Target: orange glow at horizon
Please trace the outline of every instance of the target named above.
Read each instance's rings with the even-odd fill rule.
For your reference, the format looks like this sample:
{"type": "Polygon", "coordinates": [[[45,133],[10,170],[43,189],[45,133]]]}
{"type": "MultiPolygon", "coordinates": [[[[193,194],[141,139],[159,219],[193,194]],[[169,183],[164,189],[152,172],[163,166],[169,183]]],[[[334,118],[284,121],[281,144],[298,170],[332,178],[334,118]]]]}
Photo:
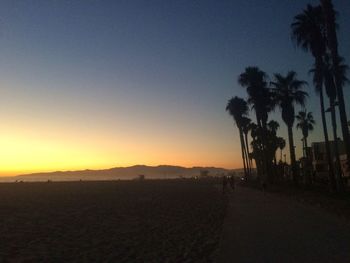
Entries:
{"type": "MultiPolygon", "coordinates": [[[[139,94],[126,94],[116,89],[100,93],[93,89],[77,90],[73,88],[83,84],[69,85],[63,81],[46,83],[40,81],[33,83],[29,81],[22,83],[13,76],[9,79],[1,79],[4,87],[0,99],[1,110],[0,151],[0,176],[10,176],[27,173],[46,172],[61,170],[105,169],[122,166],[143,165],[177,165],[186,167],[201,166],[211,166],[227,168],[241,168],[242,164],[238,134],[230,116],[220,109],[203,117],[203,110],[185,106],[181,107],[159,99],[153,100],[139,94]],[[62,87],[70,86],[69,95],[62,93],[62,87]],[[141,102],[133,104],[129,101],[140,101],[138,97],[142,98],[141,102]],[[46,90],[49,85],[50,93],[46,90]]],[[[118,85],[129,87],[127,83],[118,85]]]]}
{"type": "Polygon", "coordinates": [[[40,172],[47,172],[61,170],[104,169],[120,166],[128,166],[140,164],[149,165],[178,165],[187,167],[198,166],[213,166],[227,168],[241,168],[241,160],[239,155],[235,156],[237,152],[224,153],[220,151],[215,151],[215,145],[197,143],[193,145],[179,144],[178,140],[172,141],[167,136],[162,137],[157,134],[137,137],[133,135],[116,131],[114,135],[104,131],[94,132],[85,130],[83,134],[78,130],[56,127],[48,128],[44,125],[38,126],[27,126],[23,124],[1,132],[0,140],[0,176],[11,176],[20,174],[40,172]]]}

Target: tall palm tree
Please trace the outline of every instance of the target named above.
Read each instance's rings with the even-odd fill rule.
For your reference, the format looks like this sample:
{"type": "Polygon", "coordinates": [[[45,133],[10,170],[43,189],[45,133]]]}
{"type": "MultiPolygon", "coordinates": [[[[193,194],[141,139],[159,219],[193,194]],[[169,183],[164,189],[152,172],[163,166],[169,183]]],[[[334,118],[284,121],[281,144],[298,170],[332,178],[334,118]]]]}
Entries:
{"type": "Polygon", "coordinates": [[[308,5],[306,9],[301,13],[294,17],[294,21],[291,26],[292,30],[292,38],[297,45],[305,51],[310,51],[315,61],[315,69],[312,71],[314,75],[313,79],[315,86],[316,93],[319,95],[320,101],[322,123],[326,149],[326,158],[328,165],[330,188],[332,192],[336,192],[336,182],[333,167],[333,163],[331,159],[331,154],[326,121],[325,113],[323,83],[324,85],[323,68],[324,68],[323,57],[326,52],[325,25],[322,7],[320,6],[314,6],[308,5]]]}
{"type": "MultiPolygon", "coordinates": [[[[329,99],[330,106],[328,111],[331,113],[332,126],[333,130],[334,148],[335,161],[336,169],[336,179],[337,183],[338,191],[342,192],[344,189],[340,159],[339,154],[338,139],[337,132],[336,109],[335,110],[336,104],[336,99],[337,95],[335,85],[336,85],[334,76],[335,74],[334,64],[331,65],[329,56],[327,54],[324,58],[325,61],[324,74],[326,92],[329,99]]],[[[342,85],[348,81],[345,74],[346,74],[347,66],[345,65],[339,65],[342,70],[343,74],[340,79],[342,85]]]]}
{"type": "Polygon", "coordinates": [[[307,112],[305,109],[304,111],[300,111],[296,117],[296,118],[298,122],[296,128],[302,130],[303,138],[303,156],[307,158],[303,160],[303,167],[305,178],[305,184],[309,186],[312,182],[312,166],[310,157],[308,151],[308,146],[307,139],[310,131],[312,131],[314,127],[315,122],[313,118],[312,112],[307,112]]]}
{"type": "Polygon", "coordinates": [[[248,107],[247,102],[243,99],[236,96],[229,100],[226,107],[226,111],[232,116],[238,128],[239,132],[241,147],[242,160],[243,162],[245,177],[248,178],[247,163],[245,151],[245,146],[243,134],[242,123],[242,119],[247,115],[248,111],[248,107]]]}
{"type": "Polygon", "coordinates": [[[342,81],[341,66],[341,59],[339,55],[338,48],[337,32],[336,31],[337,27],[336,18],[336,13],[334,9],[333,4],[331,0],[321,0],[321,4],[323,12],[325,19],[325,23],[327,42],[326,42],[330,50],[331,54],[332,62],[334,69],[334,73],[335,87],[337,94],[339,107],[339,111],[341,123],[342,133],[347,155],[347,160],[349,166],[350,164],[350,141],[349,130],[347,126],[347,117],[344,98],[342,81]]]}
{"type": "MultiPolygon", "coordinates": [[[[266,158],[265,150],[267,142],[266,135],[268,116],[269,113],[273,108],[272,98],[270,90],[268,88],[268,77],[266,73],[257,67],[247,67],[244,72],[239,75],[238,80],[239,84],[247,90],[248,96],[248,102],[252,107],[255,111],[256,118],[258,127],[262,133],[261,142],[262,157],[263,161],[262,169],[262,173],[265,177],[269,173],[271,165],[266,158]]],[[[264,178],[261,179],[265,180],[264,178]]]]}
{"type": "Polygon", "coordinates": [[[247,88],[248,98],[248,103],[252,105],[255,112],[258,126],[262,127],[266,126],[269,110],[270,112],[269,105],[270,96],[268,88],[268,83],[267,81],[268,77],[266,73],[257,67],[247,67],[244,72],[239,75],[238,81],[241,86],[247,88]]]}
{"type": "Polygon", "coordinates": [[[291,163],[294,183],[298,186],[298,174],[296,164],[296,160],[294,144],[293,133],[293,128],[295,117],[295,110],[294,106],[299,105],[304,106],[306,98],[309,95],[301,89],[308,84],[304,81],[297,79],[297,75],[294,71],[290,71],[286,76],[279,74],[274,74],[274,81],[271,83],[277,105],[280,107],[283,121],[286,123],[288,130],[288,134],[290,153],[291,163]]]}
{"type": "Polygon", "coordinates": [[[303,142],[305,151],[305,155],[308,159],[308,152],[307,150],[308,146],[307,139],[310,131],[313,131],[315,122],[313,116],[312,112],[308,112],[305,110],[303,111],[299,111],[298,115],[296,117],[297,121],[297,129],[301,129],[303,136],[303,142]]]}

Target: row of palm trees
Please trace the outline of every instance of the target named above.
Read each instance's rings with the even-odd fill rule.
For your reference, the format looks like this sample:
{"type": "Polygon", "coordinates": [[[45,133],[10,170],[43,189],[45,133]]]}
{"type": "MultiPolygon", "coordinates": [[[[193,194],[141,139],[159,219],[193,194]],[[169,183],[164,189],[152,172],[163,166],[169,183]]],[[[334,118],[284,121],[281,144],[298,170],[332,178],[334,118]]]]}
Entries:
{"type": "MultiPolygon", "coordinates": [[[[229,100],[226,109],[233,118],[239,130],[242,150],[242,157],[246,175],[249,179],[251,168],[251,163],[249,160],[253,158],[255,160],[258,174],[261,179],[272,181],[274,180],[274,172],[273,166],[277,165],[276,158],[276,150],[285,148],[285,142],[283,138],[277,136],[277,131],[280,125],[274,120],[268,121],[269,114],[277,107],[281,110],[282,119],[287,126],[293,179],[296,184],[298,184],[298,177],[293,136],[293,128],[295,120],[295,106],[298,105],[304,106],[308,94],[302,90],[306,83],[305,81],[298,80],[295,72],[291,71],[285,76],[275,73],[273,81],[268,81],[268,75],[257,67],[247,67],[244,72],[240,75],[238,81],[242,87],[246,88],[248,95],[247,101],[237,96],[229,100]],[[255,111],[256,123],[247,120],[249,105],[255,111]],[[251,131],[252,143],[251,141],[252,153],[249,152],[247,131],[251,131]]],[[[299,126],[305,129],[309,128],[300,121],[299,126]]],[[[305,122],[302,116],[304,112],[300,112],[300,118],[305,122]]],[[[311,116],[311,112],[305,114],[311,116]]]]}
{"type": "MultiPolygon", "coordinates": [[[[247,90],[247,101],[241,98],[235,97],[229,100],[226,109],[233,117],[237,125],[240,135],[243,162],[246,176],[250,176],[252,168],[252,158],[254,159],[259,177],[263,180],[273,181],[276,150],[283,149],[283,139],[277,136],[278,123],[268,122],[270,113],[276,108],[280,108],[282,120],[287,125],[291,164],[291,168],[294,184],[299,185],[299,172],[297,167],[293,135],[293,129],[296,117],[298,123],[296,127],[302,131],[303,137],[303,155],[308,159],[307,138],[315,123],[311,112],[305,111],[305,104],[308,94],[304,89],[308,83],[298,79],[295,71],[290,71],[287,75],[275,74],[271,82],[266,73],[257,67],[248,67],[238,76],[238,83],[247,90]],[[255,113],[256,123],[252,123],[248,117],[249,105],[255,113]],[[295,117],[295,106],[299,106],[304,109],[295,117]],[[251,143],[249,148],[248,136],[249,130],[251,134],[251,143]]],[[[329,179],[331,192],[343,191],[344,187],[342,179],[341,165],[339,157],[336,110],[338,105],[342,135],[344,141],[348,164],[350,160],[350,140],[343,91],[343,87],[348,81],[346,74],[348,67],[344,64],[344,59],[339,56],[336,30],[337,26],[334,8],[331,0],[321,0],[320,5],[313,6],[309,5],[299,14],[295,16],[291,28],[292,41],[299,47],[313,56],[314,60],[314,66],[310,71],[313,75],[315,90],[319,97],[323,131],[326,147],[326,157],[329,168],[329,179]],[[325,113],[330,111],[335,155],[335,163],[332,159],[325,113]],[[325,93],[329,101],[329,109],[325,109],[325,93]]]]}
{"type": "Polygon", "coordinates": [[[331,0],[321,0],[321,4],[316,6],[308,5],[304,11],[296,16],[291,26],[292,30],[292,37],[295,43],[305,51],[311,53],[314,59],[314,68],[309,72],[312,72],[316,92],[319,96],[324,136],[326,145],[326,153],[329,169],[329,176],[330,188],[333,192],[337,191],[342,192],[344,189],[342,178],[341,166],[339,156],[337,128],[336,113],[336,107],[338,104],[343,138],[345,146],[348,164],[350,160],[350,146],[349,133],[343,93],[343,88],[347,81],[346,75],[347,67],[338,52],[338,44],[336,32],[337,25],[334,8],[331,0]],[[330,111],[331,117],[335,156],[334,166],[332,161],[325,113],[330,111]],[[324,90],[329,100],[329,108],[327,111],[324,105],[324,90]]]}

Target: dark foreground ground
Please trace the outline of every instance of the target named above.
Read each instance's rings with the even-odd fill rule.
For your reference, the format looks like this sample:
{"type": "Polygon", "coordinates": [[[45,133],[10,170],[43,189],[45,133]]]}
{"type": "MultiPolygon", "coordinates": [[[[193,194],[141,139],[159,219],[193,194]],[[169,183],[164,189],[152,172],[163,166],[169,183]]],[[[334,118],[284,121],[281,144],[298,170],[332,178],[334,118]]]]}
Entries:
{"type": "Polygon", "coordinates": [[[335,263],[350,262],[350,225],[348,220],[322,207],[298,201],[283,195],[267,193],[246,187],[237,187],[234,193],[230,194],[230,204],[228,208],[223,229],[223,237],[221,243],[220,258],[219,262],[252,263],[304,263],[323,262],[335,263]]]}
{"type": "Polygon", "coordinates": [[[44,183],[22,183],[0,184],[0,262],[212,262],[217,251],[220,237],[226,202],[214,181],[170,180],[157,181],[80,182],[44,183]]]}

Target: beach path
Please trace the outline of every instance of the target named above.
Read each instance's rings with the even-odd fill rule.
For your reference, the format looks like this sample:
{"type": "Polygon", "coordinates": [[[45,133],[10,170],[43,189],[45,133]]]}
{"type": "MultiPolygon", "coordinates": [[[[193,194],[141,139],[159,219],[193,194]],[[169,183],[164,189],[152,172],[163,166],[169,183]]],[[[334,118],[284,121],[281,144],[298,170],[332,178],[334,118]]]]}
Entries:
{"type": "Polygon", "coordinates": [[[243,187],[236,187],[235,192],[230,194],[230,202],[223,228],[223,234],[220,246],[219,262],[261,262],[265,263],[280,262],[350,262],[350,224],[346,221],[317,207],[301,203],[276,194],[265,193],[256,190],[243,187]]]}

